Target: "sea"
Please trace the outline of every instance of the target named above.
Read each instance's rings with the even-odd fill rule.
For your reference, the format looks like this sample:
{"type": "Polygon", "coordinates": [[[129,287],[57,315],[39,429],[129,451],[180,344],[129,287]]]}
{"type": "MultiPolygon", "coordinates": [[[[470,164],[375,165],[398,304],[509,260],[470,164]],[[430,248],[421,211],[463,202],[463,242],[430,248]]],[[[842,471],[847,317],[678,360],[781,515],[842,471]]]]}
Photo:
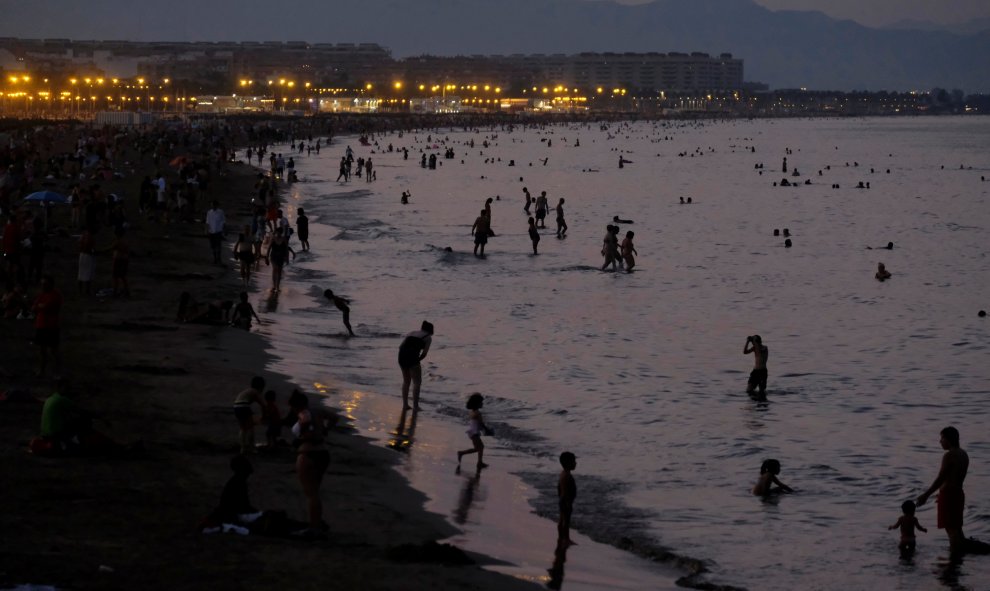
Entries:
{"type": "MultiPolygon", "coordinates": [[[[990,320],[977,314],[990,306],[990,117],[921,117],[608,122],[437,129],[359,137],[336,137],[317,154],[293,154],[299,182],[281,188],[290,222],[304,209],[310,220],[310,251],[298,253],[276,294],[264,266],[250,287],[274,361],[270,365],[348,416],[359,434],[397,450],[402,474],[461,532],[448,541],[493,559],[488,567],[556,589],[780,589],[990,589],[990,556],[950,559],[932,502],[918,508],[918,550],[902,558],[894,525],[903,501],[915,498],[935,479],[940,461],[939,430],[953,424],[971,458],[964,526],[967,535],[990,540],[990,320]],[[397,345],[425,319],[436,325],[432,346],[423,364],[422,411],[402,414],[397,345]],[[564,450],[577,455],[574,545],[563,554],[556,546],[558,455],[564,450]],[[458,472],[456,450],[470,448],[464,400],[473,392],[483,393],[488,468],[477,474],[470,455],[458,472]],[[536,197],[544,190],[552,207],[563,197],[567,234],[558,239],[552,210],[535,256],[527,231],[524,186],[536,197]],[[602,238],[616,217],[621,239],[632,230],[637,254],[634,272],[602,270],[602,238]],[[769,351],[766,400],[745,393],[754,356],[742,354],[748,336],[759,334],[769,351]],[[763,460],[780,460],[780,479],[795,492],[763,499],[750,494],[763,460]],[[377,179],[337,182],[339,160],[349,145],[356,157],[372,158],[377,179]],[[493,231],[483,258],[474,257],[471,225],[491,197],[493,231]],[[349,300],[355,337],[348,337],[339,312],[321,296],[326,288],[349,300]],[[887,282],[873,278],[879,262],[893,274],[887,282]],[[420,166],[427,154],[438,154],[436,170],[420,166]]],[[[271,148],[290,156],[288,144],[271,148]]]]}

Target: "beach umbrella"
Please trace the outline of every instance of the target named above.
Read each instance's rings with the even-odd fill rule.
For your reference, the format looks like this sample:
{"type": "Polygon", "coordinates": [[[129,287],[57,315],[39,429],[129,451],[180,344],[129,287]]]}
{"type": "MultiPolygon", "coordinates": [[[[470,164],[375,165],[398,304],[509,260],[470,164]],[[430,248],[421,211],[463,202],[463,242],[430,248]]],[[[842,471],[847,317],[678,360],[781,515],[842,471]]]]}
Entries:
{"type": "Polygon", "coordinates": [[[68,203],[68,198],[65,196],[55,192],[45,190],[47,191],[39,191],[31,194],[24,198],[24,201],[40,202],[48,204],[53,203],[63,204],[68,203]]]}
{"type": "Polygon", "coordinates": [[[48,206],[52,204],[65,204],[69,202],[67,197],[53,191],[46,190],[33,193],[24,198],[24,202],[30,202],[39,203],[43,206],[44,214],[44,223],[46,232],[48,227],[48,206]]]}

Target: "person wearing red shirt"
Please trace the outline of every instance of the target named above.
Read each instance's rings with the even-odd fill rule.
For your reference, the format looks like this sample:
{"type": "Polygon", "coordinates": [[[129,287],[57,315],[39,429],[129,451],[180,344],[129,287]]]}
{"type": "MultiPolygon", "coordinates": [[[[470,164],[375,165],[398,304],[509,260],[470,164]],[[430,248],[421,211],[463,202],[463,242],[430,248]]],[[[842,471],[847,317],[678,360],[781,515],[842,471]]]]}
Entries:
{"type": "Polygon", "coordinates": [[[35,315],[34,326],[36,331],[34,341],[40,348],[40,365],[38,375],[43,377],[46,369],[49,351],[53,357],[55,373],[58,374],[60,364],[59,351],[60,329],[60,311],[62,303],[62,296],[59,291],[54,288],[54,278],[50,275],[45,275],[42,279],[42,291],[35,300],[32,309],[35,315]]]}

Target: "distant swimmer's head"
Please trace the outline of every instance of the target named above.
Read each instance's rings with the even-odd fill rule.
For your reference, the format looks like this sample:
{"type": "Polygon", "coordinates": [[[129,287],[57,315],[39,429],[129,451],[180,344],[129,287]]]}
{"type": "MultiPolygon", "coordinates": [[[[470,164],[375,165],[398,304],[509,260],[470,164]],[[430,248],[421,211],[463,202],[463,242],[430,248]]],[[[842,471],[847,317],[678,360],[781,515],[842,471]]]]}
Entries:
{"type": "Polygon", "coordinates": [[[788,237],[791,235],[789,229],[785,228],[783,231],[783,235],[786,237],[788,237]]]}
{"type": "Polygon", "coordinates": [[[617,215],[613,217],[613,221],[615,222],[619,222],[619,218],[617,215]]]}
{"type": "Polygon", "coordinates": [[[483,407],[484,400],[482,395],[479,393],[473,393],[468,399],[466,403],[466,408],[470,410],[477,410],[483,407]]]}
{"type": "Polygon", "coordinates": [[[491,204],[494,200],[494,199],[490,197],[486,199],[485,203],[487,204],[491,204]]]}
{"type": "Polygon", "coordinates": [[[335,296],[334,295],[331,289],[326,289],[323,293],[323,294],[327,299],[331,299],[335,296]]]}
{"type": "Polygon", "coordinates": [[[882,263],[878,263],[878,271],[884,271],[885,269],[885,265],[882,263]]]}
{"type": "Polygon", "coordinates": [[[434,333],[434,326],[431,322],[427,321],[423,321],[421,326],[421,330],[431,335],[435,334],[434,333]]]}
{"type": "Polygon", "coordinates": [[[892,250],[894,245],[893,244],[892,242],[888,242],[886,247],[885,248],[889,250],[892,250]]]}
{"type": "Polygon", "coordinates": [[[574,470],[576,467],[576,456],[572,452],[566,451],[560,454],[559,460],[562,467],[567,470],[574,470]]]}
{"type": "Polygon", "coordinates": [[[779,236],[780,234],[780,230],[778,229],[774,229],[773,234],[775,236],[779,236]]]}
{"type": "Polygon", "coordinates": [[[298,211],[297,215],[305,215],[304,208],[298,208],[297,213],[298,211]]]}
{"type": "Polygon", "coordinates": [[[634,236],[634,232],[632,231],[627,231],[626,236],[628,239],[632,239],[634,236]]]}
{"type": "Polygon", "coordinates": [[[753,342],[757,345],[758,345],[762,344],[762,340],[760,335],[753,335],[751,338],[753,342]]]}
{"type": "Polygon", "coordinates": [[[789,238],[787,239],[786,239],[784,244],[785,248],[789,248],[793,245],[791,240],[789,238]]]}
{"type": "Polygon", "coordinates": [[[978,317],[982,318],[986,317],[987,314],[985,310],[980,310],[978,313],[978,317]]]}
{"type": "Polygon", "coordinates": [[[901,506],[903,514],[907,516],[911,516],[915,515],[916,509],[916,504],[912,501],[904,501],[901,506]]]}
{"type": "Polygon", "coordinates": [[[766,459],[762,464],[760,470],[761,474],[768,473],[776,475],[779,474],[781,470],[781,466],[779,461],[775,459],[766,459]]]}

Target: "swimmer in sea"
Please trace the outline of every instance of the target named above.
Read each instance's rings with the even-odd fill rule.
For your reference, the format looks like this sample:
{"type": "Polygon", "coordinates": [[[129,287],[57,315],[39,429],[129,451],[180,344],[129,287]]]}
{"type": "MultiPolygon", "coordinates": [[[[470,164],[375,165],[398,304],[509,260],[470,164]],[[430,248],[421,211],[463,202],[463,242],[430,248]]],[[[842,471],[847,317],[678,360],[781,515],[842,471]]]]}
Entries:
{"type": "Polygon", "coordinates": [[[752,490],[753,495],[763,497],[784,492],[790,493],[794,490],[782,483],[777,477],[782,469],[779,461],[775,459],[768,459],[763,462],[760,469],[760,475],[758,481],[752,490]]]}
{"type": "Polygon", "coordinates": [[[342,312],[343,318],[343,322],[348,331],[350,336],[355,336],[349,321],[349,314],[350,310],[349,305],[349,301],[334,294],[329,288],[324,291],[324,296],[342,312]]]}
{"type": "Polygon", "coordinates": [[[891,272],[887,271],[883,263],[878,263],[877,273],[876,271],[875,277],[878,281],[882,282],[890,278],[891,278],[891,272]]]}
{"type": "Polygon", "coordinates": [[[616,215],[617,216],[613,216],[613,222],[616,223],[631,224],[634,222],[631,220],[625,219],[621,219],[616,215]]]}

